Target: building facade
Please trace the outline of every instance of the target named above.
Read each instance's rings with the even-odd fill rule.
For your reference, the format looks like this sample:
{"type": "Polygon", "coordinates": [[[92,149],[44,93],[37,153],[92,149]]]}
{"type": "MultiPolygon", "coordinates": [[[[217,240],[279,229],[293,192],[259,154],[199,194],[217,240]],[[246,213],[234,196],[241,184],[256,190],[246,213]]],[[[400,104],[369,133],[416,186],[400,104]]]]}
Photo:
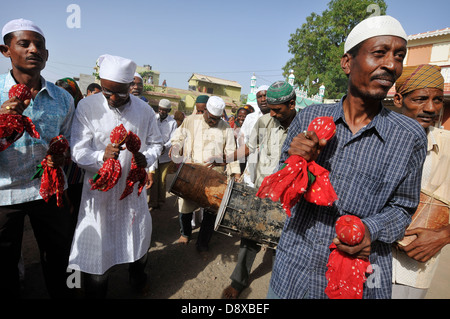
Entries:
{"type": "Polygon", "coordinates": [[[238,82],[229,80],[222,79],[210,76],[193,73],[189,80],[188,79],[189,90],[202,93],[204,94],[228,97],[236,101],[240,100],[241,91],[242,87],[238,82]]]}

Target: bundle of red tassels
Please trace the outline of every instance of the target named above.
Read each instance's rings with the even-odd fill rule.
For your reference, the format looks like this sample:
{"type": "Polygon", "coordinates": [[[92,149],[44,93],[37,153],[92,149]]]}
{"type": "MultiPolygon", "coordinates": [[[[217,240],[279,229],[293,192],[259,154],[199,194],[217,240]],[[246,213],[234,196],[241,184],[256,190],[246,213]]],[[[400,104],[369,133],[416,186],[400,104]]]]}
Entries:
{"type": "Polygon", "coordinates": [[[61,167],[52,167],[47,164],[47,156],[51,155],[62,155],[67,151],[69,147],[69,143],[63,135],[58,136],[53,138],[50,142],[46,157],[41,161],[40,165],[37,166],[37,170],[32,179],[41,177],[40,194],[47,203],[49,201],[50,197],[56,194],[57,206],[62,207],[63,206],[64,178],[64,173],[61,167]]]}
{"type": "MultiPolygon", "coordinates": [[[[280,201],[288,216],[291,216],[291,209],[303,195],[306,201],[322,206],[331,206],[337,200],[337,196],[329,180],[329,172],[314,161],[307,162],[303,157],[296,155],[291,155],[285,162],[281,170],[269,176],[265,177],[256,195],[262,198],[269,197],[274,201],[280,201]]],[[[312,121],[308,127],[308,131],[314,131],[319,139],[324,139],[329,140],[335,135],[336,127],[332,117],[318,117],[312,121]]]]}
{"type": "MultiPolygon", "coordinates": [[[[40,138],[40,135],[37,131],[34,124],[30,118],[26,116],[22,115],[14,114],[0,114],[0,138],[4,140],[0,144],[0,152],[6,149],[12,144],[20,138],[21,138],[25,131],[33,138],[40,138]]],[[[17,84],[12,86],[9,92],[9,99],[15,97],[19,98],[23,102],[26,100],[31,100],[32,96],[30,89],[26,86],[22,84],[17,84]]]]}
{"type": "Polygon", "coordinates": [[[133,154],[133,156],[131,164],[131,168],[127,177],[126,186],[119,200],[125,199],[124,198],[133,192],[133,188],[135,183],[139,182],[138,192],[138,196],[140,195],[143,189],[147,182],[148,178],[147,173],[144,168],[137,166],[135,160],[135,155],[139,150],[141,146],[141,141],[137,135],[130,131],[128,134],[126,145],[127,149],[133,154]]]}
{"type": "MultiPolygon", "coordinates": [[[[95,189],[106,192],[115,186],[122,174],[122,168],[119,160],[115,159],[109,159],[105,161],[100,169],[89,182],[91,185],[91,190],[95,190],[95,189]]],[[[112,131],[110,135],[110,140],[112,144],[122,145],[126,142],[128,135],[127,131],[122,123],[119,126],[115,127],[112,131]]]]}

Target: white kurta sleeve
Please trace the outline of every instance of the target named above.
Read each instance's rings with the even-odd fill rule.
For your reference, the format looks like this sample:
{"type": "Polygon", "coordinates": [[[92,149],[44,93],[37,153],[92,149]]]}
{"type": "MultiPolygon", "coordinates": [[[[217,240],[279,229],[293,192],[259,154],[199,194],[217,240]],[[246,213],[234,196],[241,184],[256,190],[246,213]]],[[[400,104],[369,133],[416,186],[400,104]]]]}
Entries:
{"type": "MultiPolygon", "coordinates": [[[[233,130],[231,128],[227,128],[225,131],[225,146],[224,151],[226,156],[229,156],[235,152],[236,148],[236,144],[235,142],[233,130]]],[[[228,163],[230,169],[230,173],[233,174],[241,174],[239,162],[237,161],[232,161],[234,162],[228,163]]]]}
{"type": "Polygon", "coordinates": [[[71,143],[72,151],[71,149],[72,160],[81,168],[92,171],[96,171],[100,169],[103,163],[104,149],[95,148],[93,144],[94,132],[90,126],[90,122],[86,116],[82,111],[80,107],[75,110],[75,114],[73,118],[71,133],[71,143]]]}
{"type": "Polygon", "coordinates": [[[150,113],[150,118],[149,122],[148,133],[144,143],[146,147],[142,148],[142,153],[145,157],[147,162],[147,168],[151,167],[158,159],[161,154],[163,147],[163,142],[161,134],[156,121],[155,112],[150,113]]]}

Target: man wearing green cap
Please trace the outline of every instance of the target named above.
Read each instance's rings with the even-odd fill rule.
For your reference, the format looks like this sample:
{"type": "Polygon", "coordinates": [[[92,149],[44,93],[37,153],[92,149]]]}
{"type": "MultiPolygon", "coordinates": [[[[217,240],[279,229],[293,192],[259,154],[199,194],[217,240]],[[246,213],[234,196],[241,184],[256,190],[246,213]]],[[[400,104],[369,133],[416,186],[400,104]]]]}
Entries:
{"type": "Polygon", "coordinates": [[[194,112],[193,114],[203,114],[206,108],[206,103],[208,102],[209,96],[207,95],[201,95],[196,98],[196,102],[194,112]]]}
{"type": "MultiPolygon", "coordinates": [[[[287,136],[288,129],[290,124],[296,115],[295,104],[296,106],[296,96],[294,88],[288,83],[283,81],[277,81],[268,88],[266,93],[267,101],[270,112],[260,117],[256,122],[250,134],[249,140],[246,144],[246,148],[250,153],[248,161],[248,165],[254,165],[254,169],[248,179],[248,186],[259,188],[264,178],[272,173],[277,168],[283,143],[287,136]]],[[[242,237],[239,250],[237,264],[230,278],[232,280],[231,285],[224,289],[222,297],[226,299],[236,299],[244,288],[248,286],[248,280],[252,265],[261,247],[257,242],[242,237]]]]}

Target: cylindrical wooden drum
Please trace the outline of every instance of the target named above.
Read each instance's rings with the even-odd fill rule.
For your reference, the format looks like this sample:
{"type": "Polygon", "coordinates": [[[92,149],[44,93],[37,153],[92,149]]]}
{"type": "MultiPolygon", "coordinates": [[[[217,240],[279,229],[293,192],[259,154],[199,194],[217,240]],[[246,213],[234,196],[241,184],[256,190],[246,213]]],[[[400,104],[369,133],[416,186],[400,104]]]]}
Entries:
{"type": "Polygon", "coordinates": [[[257,189],[232,181],[229,182],[215,221],[215,230],[222,233],[232,236],[233,233],[240,237],[249,239],[271,248],[276,248],[279,241],[286,217],[286,213],[282,207],[280,202],[275,202],[268,198],[261,198],[256,196],[257,189]]]}
{"type": "MultiPolygon", "coordinates": [[[[420,193],[420,202],[417,209],[415,213],[412,217],[412,221],[407,229],[423,228],[432,229],[438,229],[443,227],[449,224],[449,215],[450,209],[448,205],[438,200],[423,193],[420,193]]],[[[405,246],[412,242],[417,237],[415,234],[411,236],[405,236],[402,240],[398,242],[401,245],[405,246]]]]}
{"type": "Polygon", "coordinates": [[[170,192],[184,199],[186,199],[196,203],[201,207],[206,208],[210,211],[217,212],[220,206],[224,194],[227,187],[227,177],[220,173],[201,164],[182,163],[179,167],[170,187],[169,192],[170,192]]]}

